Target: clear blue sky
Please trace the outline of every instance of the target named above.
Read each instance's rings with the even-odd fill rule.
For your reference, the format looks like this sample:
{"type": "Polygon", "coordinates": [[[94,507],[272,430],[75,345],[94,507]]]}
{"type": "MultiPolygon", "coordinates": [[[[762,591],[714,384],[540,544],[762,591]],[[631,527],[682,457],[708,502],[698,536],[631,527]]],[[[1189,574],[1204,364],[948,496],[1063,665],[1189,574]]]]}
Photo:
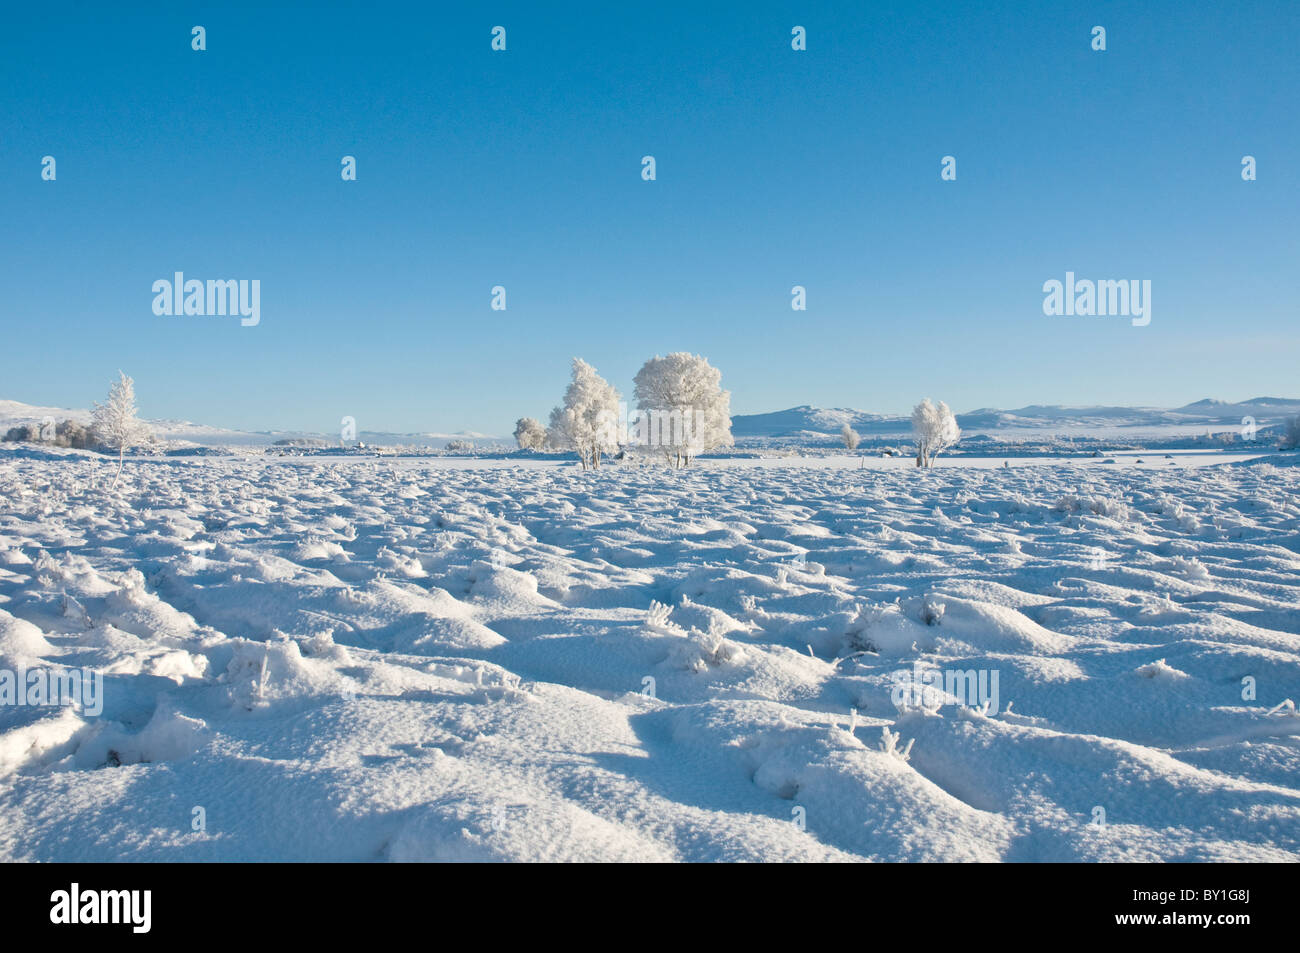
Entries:
{"type": "Polygon", "coordinates": [[[102,397],[118,367],[135,377],[142,413],[242,428],[332,431],[347,413],[364,429],[509,431],[520,414],[544,418],[567,382],[569,357],[580,354],[625,393],[645,357],[681,349],[705,354],[720,368],[738,414],[808,403],[900,413],[927,394],[962,410],[1041,403],[1178,405],[1202,397],[1300,396],[1300,2],[1021,2],[991,3],[319,4],[11,4],[0,44],[0,249],[4,263],[0,397],[75,407],[102,397]],[[1152,280],[1152,324],[1138,329],[1123,318],[1044,317],[1042,283],[1070,269],[1081,277],[1152,280]],[[261,279],[261,325],[247,329],[230,317],[155,317],[151,284],[180,270],[189,277],[261,279]],[[808,287],[808,311],[790,310],[792,285],[808,287]],[[358,181],[340,180],[342,155],[357,156],[358,181]],[[957,157],[957,182],[940,181],[940,158],[957,157]],[[506,26],[508,51],[491,52],[491,27],[506,26]],[[495,284],[508,288],[508,311],[488,308],[495,284]],[[656,156],[658,181],[642,182],[640,158],[656,156]],[[807,27],[808,51],[790,50],[793,25],[807,27]],[[1244,154],[1258,158],[1258,181],[1240,179],[1244,154]],[[1107,52],[1090,49],[1092,26],[1107,27],[1107,52]],[[207,51],[190,50],[193,25],[207,28],[207,51]],[[41,181],[43,155],[57,158],[57,181],[41,181]]]}

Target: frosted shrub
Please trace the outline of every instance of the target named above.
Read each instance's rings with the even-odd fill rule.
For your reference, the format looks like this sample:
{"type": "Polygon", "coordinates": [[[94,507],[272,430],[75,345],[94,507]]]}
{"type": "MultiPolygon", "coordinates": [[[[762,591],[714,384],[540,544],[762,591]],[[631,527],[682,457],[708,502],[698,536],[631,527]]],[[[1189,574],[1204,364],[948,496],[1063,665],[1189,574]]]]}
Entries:
{"type": "Polygon", "coordinates": [[[876,654],[880,653],[880,647],[870,631],[884,620],[887,613],[891,612],[898,613],[898,605],[867,603],[859,606],[855,618],[846,633],[846,647],[852,652],[866,652],[876,654]]]}
{"type": "Polygon", "coordinates": [[[701,672],[716,668],[741,658],[743,654],[738,646],[728,641],[720,635],[691,628],[689,632],[675,644],[670,652],[669,661],[676,667],[690,671],[701,672]]]}
{"type": "Polygon", "coordinates": [[[1285,419],[1282,427],[1282,431],[1278,446],[1281,450],[1291,450],[1300,449],[1300,417],[1295,416],[1285,419]]]}
{"type": "Polygon", "coordinates": [[[1202,583],[1210,581],[1210,574],[1204,565],[1194,558],[1174,557],[1172,571],[1188,581],[1202,583]]]}
{"type": "Polygon", "coordinates": [[[1138,514],[1125,505],[1117,501],[1102,497],[1090,497],[1073,494],[1068,494],[1059,498],[1054,507],[1057,512],[1090,514],[1118,521],[1130,522],[1139,520],[1138,514]]]}
{"type": "Polygon", "coordinates": [[[910,760],[910,753],[915,739],[909,739],[905,747],[898,749],[898,743],[901,739],[900,734],[892,731],[885,725],[882,729],[882,738],[879,748],[884,754],[890,755],[906,763],[910,760]]]}
{"type": "Polygon", "coordinates": [[[1014,493],[1004,505],[1004,511],[1008,513],[1025,514],[1032,512],[1034,507],[1022,494],[1014,493]]]}
{"type": "Polygon", "coordinates": [[[57,425],[56,429],[55,444],[62,447],[68,447],[76,449],[86,449],[91,445],[92,439],[90,433],[86,427],[74,420],[66,419],[57,425]]]}
{"type": "Polygon", "coordinates": [[[942,619],[946,607],[945,603],[939,601],[933,593],[927,593],[922,599],[920,610],[921,621],[930,626],[938,625],[942,619]]]}
{"type": "Polygon", "coordinates": [[[1146,679],[1177,680],[1184,680],[1190,678],[1187,674],[1169,665],[1165,659],[1161,658],[1138,667],[1134,673],[1146,679]]]}
{"type": "Polygon", "coordinates": [[[3,438],[4,442],[39,442],[39,429],[37,425],[33,424],[24,424],[13,427],[7,431],[3,438]]]}
{"type": "Polygon", "coordinates": [[[652,601],[646,613],[646,625],[651,628],[663,629],[670,626],[671,607],[656,600],[652,601]]]}

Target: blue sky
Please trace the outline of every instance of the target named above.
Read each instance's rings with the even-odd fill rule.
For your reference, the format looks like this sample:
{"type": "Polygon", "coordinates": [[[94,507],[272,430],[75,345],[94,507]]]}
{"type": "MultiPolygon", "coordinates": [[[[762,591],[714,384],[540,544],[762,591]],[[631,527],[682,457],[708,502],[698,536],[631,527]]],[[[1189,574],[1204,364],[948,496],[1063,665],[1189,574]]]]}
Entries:
{"type": "Polygon", "coordinates": [[[73,407],[101,398],[119,367],[135,378],[142,413],[250,429],[334,430],[345,413],[363,429],[509,431],[520,414],[544,418],[566,386],[570,356],[582,356],[625,393],[644,358],[680,349],[705,354],[720,368],[738,414],[808,403],[902,413],[926,395],[963,410],[1042,403],[1179,405],[1202,397],[1300,396],[1300,56],[1300,3],[989,3],[481,4],[330,4],[271,9],[262,4],[27,5],[11,7],[0,47],[0,253],[5,263],[0,397],[73,407]],[[178,270],[191,277],[260,279],[262,321],[153,315],[151,283],[178,270]],[[1079,277],[1152,280],[1152,324],[1137,328],[1125,318],[1043,316],[1043,281],[1079,277]],[[941,156],[957,157],[957,181],[940,181],[941,156]],[[808,311],[791,311],[790,288],[807,287],[808,311]],[[340,180],[341,156],[357,157],[357,181],[340,180]],[[1241,157],[1257,157],[1258,181],[1241,181],[1241,157]],[[507,27],[507,52],[490,50],[492,26],[507,27]],[[807,28],[807,51],[790,50],[792,26],[807,28]],[[655,155],[658,180],[642,181],[640,158],[655,155]],[[1107,28],[1107,51],[1090,49],[1092,26],[1107,28]],[[41,181],[42,156],[56,157],[57,181],[41,181]],[[507,311],[488,307],[496,284],[507,287],[507,311]],[[193,25],[207,28],[207,50],[191,50],[193,25]]]}

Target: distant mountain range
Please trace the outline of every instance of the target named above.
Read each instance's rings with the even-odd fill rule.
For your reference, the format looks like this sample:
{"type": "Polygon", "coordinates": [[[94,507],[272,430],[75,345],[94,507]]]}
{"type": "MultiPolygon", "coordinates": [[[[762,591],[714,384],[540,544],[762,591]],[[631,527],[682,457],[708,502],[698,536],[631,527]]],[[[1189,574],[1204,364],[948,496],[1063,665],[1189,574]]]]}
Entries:
{"type": "MultiPolygon", "coordinates": [[[[1013,410],[983,408],[956,416],[965,436],[991,435],[1008,440],[1041,438],[1056,435],[1139,438],[1145,436],[1197,435],[1209,431],[1240,430],[1245,418],[1252,418],[1261,430],[1300,413],[1300,399],[1261,397],[1235,403],[1206,398],[1176,409],[1140,407],[1033,405],[1013,410]]],[[[732,416],[732,432],[739,443],[818,443],[838,439],[841,428],[846,422],[865,438],[903,438],[910,434],[910,418],[845,408],[821,408],[805,405],[771,413],[732,416]]],[[[265,446],[284,441],[320,441],[337,445],[338,434],[287,431],[241,432],[181,420],[149,420],[157,436],[167,441],[202,445],[265,446]]],[[[362,442],[375,445],[444,447],[452,439],[484,446],[513,444],[513,438],[472,432],[448,433],[398,433],[363,431],[357,435],[362,442]]],[[[89,422],[90,412],[83,410],[36,406],[10,400],[0,400],[0,434],[16,425],[41,421],[45,417],[89,422]]]]}
{"type": "MultiPolygon", "coordinates": [[[[1289,416],[1300,415],[1300,399],[1262,397],[1236,403],[1207,398],[1176,409],[1141,407],[1033,405],[1013,410],[983,408],[956,416],[965,435],[993,434],[1003,437],[1079,434],[1092,436],[1197,434],[1208,430],[1241,429],[1244,418],[1253,418],[1260,429],[1276,423],[1289,416]]],[[[837,438],[845,422],[864,437],[906,436],[911,430],[910,417],[878,414],[847,408],[824,409],[805,405],[771,413],[733,416],[732,431],[737,440],[767,438],[795,441],[837,438]]]]}
{"type": "MultiPolygon", "coordinates": [[[[339,445],[339,435],[300,431],[240,431],[173,419],[151,419],[146,421],[157,437],[168,442],[214,446],[267,446],[278,443],[296,442],[307,444],[316,441],[331,445],[339,445]]],[[[477,445],[488,446],[514,442],[513,437],[499,437],[473,432],[449,433],[389,433],[388,432],[358,431],[357,438],[366,444],[388,446],[426,446],[439,448],[454,440],[471,442],[477,445]]],[[[87,425],[92,417],[88,410],[36,406],[10,400],[0,400],[0,435],[16,425],[39,422],[48,416],[58,421],[71,418],[87,425]]]]}

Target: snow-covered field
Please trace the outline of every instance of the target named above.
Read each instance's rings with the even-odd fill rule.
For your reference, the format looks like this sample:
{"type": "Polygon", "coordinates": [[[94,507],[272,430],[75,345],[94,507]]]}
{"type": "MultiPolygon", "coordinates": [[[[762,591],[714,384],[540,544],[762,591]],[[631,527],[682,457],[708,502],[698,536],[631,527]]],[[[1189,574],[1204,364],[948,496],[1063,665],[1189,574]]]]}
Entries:
{"type": "Polygon", "coordinates": [[[1300,467],[1198,465],[1200,458],[955,466],[922,472],[901,461],[844,466],[708,464],[678,475],[656,467],[446,466],[436,461],[203,459],[129,462],[116,490],[106,460],[0,452],[0,669],[90,666],[106,673],[103,715],[53,707],[0,706],[0,858],[32,860],[1288,860],[1300,849],[1300,719],[1282,703],[1300,697],[1300,467]],[[936,693],[901,698],[893,674],[920,666],[982,677],[987,712],[936,693]]]}

